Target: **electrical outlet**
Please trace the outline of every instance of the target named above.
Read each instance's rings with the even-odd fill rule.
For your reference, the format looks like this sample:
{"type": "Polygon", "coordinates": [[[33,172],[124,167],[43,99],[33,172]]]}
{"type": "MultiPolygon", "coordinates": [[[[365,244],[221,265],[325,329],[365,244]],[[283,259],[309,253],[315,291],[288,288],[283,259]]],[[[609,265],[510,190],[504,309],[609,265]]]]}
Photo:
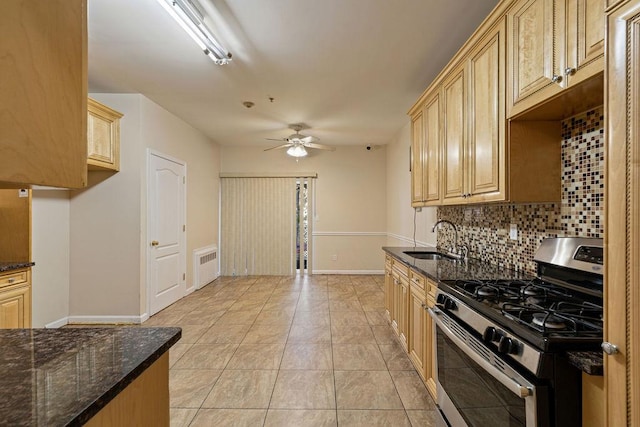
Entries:
{"type": "Polygon", "coordinates": [[[517,240],[518,238],[517,224],[510,224],[509,238],[512,240],[517,240]]]}
{"type": "Polygon", "coordinates": [[[335,255],[332,255],[331,259],[333,260],[331,261],[337,261],[338,259],[338,258],[337,254],[333,254],[335,255]]]}

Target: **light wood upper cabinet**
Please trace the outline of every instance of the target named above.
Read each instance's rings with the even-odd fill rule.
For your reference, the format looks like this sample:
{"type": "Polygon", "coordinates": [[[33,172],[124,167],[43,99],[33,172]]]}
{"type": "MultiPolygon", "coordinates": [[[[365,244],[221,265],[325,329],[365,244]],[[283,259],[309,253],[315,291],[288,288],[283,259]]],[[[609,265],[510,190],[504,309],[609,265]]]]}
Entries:
{"type": "Polygon", "coordinates": [[[458,203],[462,200],[465,188],[464,181],[464,170],[466,134],[466,115],[467,109],[465,99],[465,68],[460,66],[452,72],[442,85],[443,123],[442,128],[442,157],[443,203],[458,203]]]}
{"type": "Polygon", "coordinates": [[[514,117],[552,98],[567,88],[584,81],[603,71],[604,39],[604,0],[518,0],[507,14],[509,41],[508,64],[509,74],[507,84],[508,90],[508,117],[514,117]]]}
{"type": "Polygon", "coordinates": [[[505,111],[505,27],[503,21],[485,36],[471,52],[468,62],[469,85],[468,96],[468,136],[466,169],[468,174],[466,196],[468,202],[499,200],[506,200],[505,163],[506,130],[505,111]]]}
{"type": "Polygon", "coordinates": [[[440,92],[438,88],[427,96],[423,106],[412,117],[412,168],[411,172],[412,184],[412,207],[436,205],[440,202],[440,161],[441,139],[440,134],[441,128],[440,115],[440,92]]]}
{"type": "Polygon", "coordinates": [[[88,130],[87,139],[88,153],[87,162],[90,169],[119,171],[120,145],[120,118],[124,115],[94,100],[89,98],[88,103],[88,130]]]}
{"type": "Polygon", "coordinates": [[[51,0],[43,1],[3,0],[0,16],[0,146],[2,150],[0,157],[0,182],[3,187],[22,186],[33,184],[75,188],[83,187],[87,184],[86,148],[87,122],[87,0],[51,0]]]}
{"type": "Polygon", "coordinates": [[[605,0],[566,0],[565,16],[566,20],[566,55],[565,74],[568,86],[574,85],[604,70],[605,12],[605,0]]]}
{"type": "Polygon", "coordinates": [[[453,204],[507,200],[506,179],[507,160],[505,156],[506,130],[504,92],[505,70],[505,38],[504,19],[495,26],[472,48],[468,57],[451,75],[443,84],[442,95],[444,115],[443,124],[443,204],[453,204]]]}
{"type": "Polygon", "coordinates": [[[424,128],[423,161],[423,194],[426,205],[431,205],[439,203],[441,191],[440,188],[440,175],[441,171],[440,160],[441,141],[440,100],[440,93],[436,91],[426,101],[424,109],[424,128]]]}
{"type": "Polygon", "coordinates": [[[509,115],[512,116],[548,98],[561,91],[564,85],[563,77],[561,71],[564,64],[559,62],[563,58],[557,54],[564,49],[564,45],[556,46],[557,42],[563,42],[564,38],[558,34],[559,27],[556,23],[556,12],[564,9],[556,4],[564,1],[557,2],[553,0],[521,0],[516,2],[507,15],[509,39],[509,60],[510,80],[508,84],[509,89],[509,115]]]}
{"type": "Polygon", "coordinates": [[[412,206],[421,206],[421,204],[424,200],[423,189],[423,162],[423,150],[424,137],[423,112],[419,111],[416,115],[412,117],[411,161],[411,175],[412,197],[412,206]]]}

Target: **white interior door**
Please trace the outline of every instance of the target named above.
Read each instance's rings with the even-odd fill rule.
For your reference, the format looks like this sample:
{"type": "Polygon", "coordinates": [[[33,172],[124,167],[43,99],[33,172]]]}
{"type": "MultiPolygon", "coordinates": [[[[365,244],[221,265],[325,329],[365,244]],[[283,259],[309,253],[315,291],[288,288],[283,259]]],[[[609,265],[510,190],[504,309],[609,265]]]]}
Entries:
{"type": "Polygon", "coordinates": [[[149,302],[149,316],[154,314],[183,297],[186,291],[185,269],[186,265],[186,165],[180,161],[149,150],[148,155],[147,232],[148,243],[147,256],[148,263],[147,274],[149,302]]]}

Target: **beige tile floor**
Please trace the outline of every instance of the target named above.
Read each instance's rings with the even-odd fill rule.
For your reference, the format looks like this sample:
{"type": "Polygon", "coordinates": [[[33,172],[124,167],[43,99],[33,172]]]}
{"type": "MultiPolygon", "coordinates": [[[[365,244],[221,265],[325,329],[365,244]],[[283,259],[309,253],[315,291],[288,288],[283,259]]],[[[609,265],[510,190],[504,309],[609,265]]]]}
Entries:
{"type": "Polygon", "coordinates": [[[267,276],[219,279],[151,317],[143,326],[182,326],[182,338],[170,351],[171,426],[433,426],[435,406],[424,385],[397,341],[383,314],[383,276],[332,276],[323,275],[300,278],[267,276]]]}

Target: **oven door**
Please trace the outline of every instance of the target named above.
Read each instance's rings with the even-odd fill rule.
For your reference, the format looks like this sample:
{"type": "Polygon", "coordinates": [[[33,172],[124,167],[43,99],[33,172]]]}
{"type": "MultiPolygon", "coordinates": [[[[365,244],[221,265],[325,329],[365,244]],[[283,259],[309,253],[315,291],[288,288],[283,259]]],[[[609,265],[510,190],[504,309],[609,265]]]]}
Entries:
{"type": "Polygon", "coordinates": [[[434,327],[436,336],[437,394],[438,407],[447,421],[441,420],[442,425],[450,425],[454,427],[471,426],[525,426],[529,427],[547,425],[548,417],[539,414],[546,411],[545,404],[540,404],[539,395],[546,396],[546,387],[535,386],[501,359],[497,354],[439,309],[435,307],[428,312],[434,320],[434,327]]]}

